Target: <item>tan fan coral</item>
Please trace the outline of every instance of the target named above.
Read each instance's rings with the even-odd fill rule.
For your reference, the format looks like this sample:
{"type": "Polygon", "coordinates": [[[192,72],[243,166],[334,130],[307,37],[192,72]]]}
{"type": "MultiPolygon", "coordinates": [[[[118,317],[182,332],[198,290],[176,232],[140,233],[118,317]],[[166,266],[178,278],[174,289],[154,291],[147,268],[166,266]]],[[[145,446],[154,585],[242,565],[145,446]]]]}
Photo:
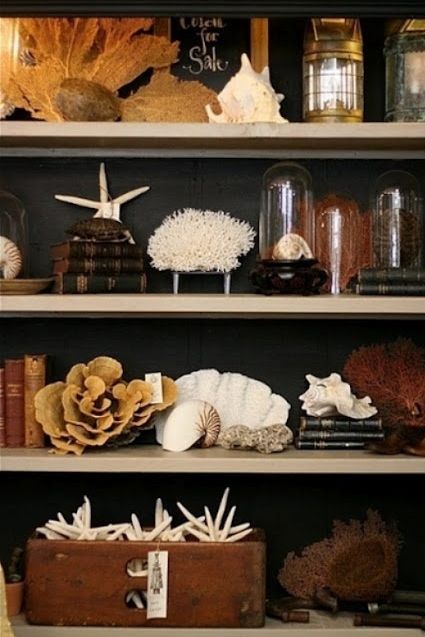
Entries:
{"type": "Polygon", "coordinates": [[[121,364],[111,357],[100,356],[86,364],[82,363],[73,366],[68,373],[65,382],[58,382],[48,385],[39,391],[35,397],[36,418],[50,438],[56,454],[72,452],[80,456],[86,447],[98,447],[108,444],[126,444],[136,437],[135,432],[148,422],[154,412],[164,409],[176,401],[177,391],[174,381],[166,377],[163,378],[163,403],[152,404],[153,390],[152,384],[136,378],[128,383],[122,379],[123,370],[121,364]]]}
{"type": "Polygon", "coordinates": [[[332,535],[305,548],[299,556],[292,552],[288,554],[278,576],[279,583],[291,594],[297,597],[317,601],[321,600],[324,591],[328,591],[339,600],[350,601],[375,601],[387,598],[393,590],[397,579],[397,564],[399,545],[399,537],[395,525],[386,525],[378,512],[369,510],[365,521],[351,520],[347,523],[340,521],[334,521],[332,535]]]}
{"type": "Polygon", "coordinates": [[[177,60],[178,42],[171,43],[166,38],[145,33],[152,27],[152,20],[148,18],[29,18],[20,20],[20,30],[25,59],[18,67],[6,91],[12,104],[29,110],[36,118],[51,121],[60,121],[62,117],[54,100],[57,91],[64,80],[71,78],[91,81],[114,93],[150,68],[158,69],[168,66],[177,60]]]}
{"type": "Polygon", "coordinates": [[[218,109],[218,103],[216,93],[199,82],[181,80],[168,72],[162,71],[154,74],[149,85],[141,87],[137,92],[122,102],[122,121],[168,122],[208,122],[205,106],[211,104],[218,109]]]}

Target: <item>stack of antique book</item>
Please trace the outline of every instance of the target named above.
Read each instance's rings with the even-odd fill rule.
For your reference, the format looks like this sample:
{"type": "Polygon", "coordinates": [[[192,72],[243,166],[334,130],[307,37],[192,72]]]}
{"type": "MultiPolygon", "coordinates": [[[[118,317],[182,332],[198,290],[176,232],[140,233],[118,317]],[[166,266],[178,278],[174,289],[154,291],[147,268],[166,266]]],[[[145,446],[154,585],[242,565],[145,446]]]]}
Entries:
{"type": "Polygon", "coordinates": [[[301,417],[296,439],[295,446],[299,449],[363,449],[370,443],[384,439],[384,434],[382,426],[382,420],[379,418],[370,418],[361,420],[357,420],[338,415],[333,417],[324,417],[320,418],[305,416],[301,417]]]}
{"type": "Polygon", "coordinates": [[[51,256],[53,263],[53,273],[55,277],[55,283],[54,292],[62,294],[73,293],[137,293],[144,292],[146,288],[146,277],[144,271],[143,252],[140,246],[125,242],[78,240],[72,240],[51,246],[51,256]]]}
{"type": "Polygon", "coordinates": [[[425,269],[409,268],[366,268],[360,269],[356,278],[352,283],[352,288],[357,294],[364,295],[372,295],[425,296],[425,269]]]}

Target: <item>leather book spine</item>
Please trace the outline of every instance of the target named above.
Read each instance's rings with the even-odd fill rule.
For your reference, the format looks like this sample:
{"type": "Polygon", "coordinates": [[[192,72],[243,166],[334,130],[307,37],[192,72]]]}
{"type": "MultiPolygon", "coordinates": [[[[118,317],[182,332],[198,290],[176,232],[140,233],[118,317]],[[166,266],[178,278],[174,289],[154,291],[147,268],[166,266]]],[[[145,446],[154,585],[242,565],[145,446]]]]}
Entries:
{"type": "Polygon", "coordinates": [[[24,358],[20,359],[5,359],[5,403],[6,425],[6,442],[8,447],[20,447],[25,445],[25,424],[24,401],[24,358]]]}
{"type": "Polygon", "coordinates": [[[317,417],[319,418],[301,416],[299,427],[300,431],[324,431],[347,432],[367,432],[382,431],[382,418],[377,418],[361,419],[355,420],[347,418],[343,416],[317,417]]]}
{"type": "Polygon", "coordinates": [[[53,260],[73,258],[81,259],[108,258],[116,258],[139,259],[143,258],[143,250],[141,246],[136,245],[123,242],[111,242],[89,241],[78,240],[74,241],[65,242],[51,246],[50,254],[53,260]]]}
{"type": "Polygon", "coordinates": [[[35,415],[35,411],[34,398],[36,394],[46,383],[46,355],[33,355],[27,354],[24,358],[24,396],[25,418],[25,446],[37,448],[45,446],[45,436],[42,427],[37,421],[35,415]]]}
{"type": "Polygon", "coordinates": [[[53,274],[66,273],[78,273],[90,275],[93,274],[118,275],[122,273],[141,273],[144,269],[143,259],[120,258],[67,258],[53,261],[53,274]]]}
{"type": "Polygon", "coordinates": [[[6,440],[5,417],[5,372],[4,368],[0,368],[0,447],[6,447],[6,440]]]}
{"type": "Polygon", "coordinates": [[[383,431],[319,431],[301,430],[299,433],[299,441],[318,441],[323,440],[328,441],[359,442],[371,440],[381,440],[385,437],[383,431]]]}
{"type": "Polygon", "coordinates": [[[371,283],[398,284],[396,283],[412,284],[425,283],[425,269],[413,268],[363,268],[358,271],[358,280],[360,284],[371,283]]]}
{"type": "Polygon", "coordinates": [[[368,281],[356,284],[356,293],[362,295],[377,295],[400,296],[425,296],[425,282],[412,283],[410,282],[402,281],[395,283],[385,283],[368,281]]]}
{"type": "Polygon", "coordinates": [[[90,294],[103,293],[144,293],[146,289],[146,274],[124,274],[116,276],[100,275],[70,274],[56,274],[53,292],[61,294],[82,294],[86,293],[90,294]]]}
{"type": "Polygon", "coordinates": [[[350,442],[328,441],[310,441],[296,440],[295,445],[297,449],[311,450],[322,449],[331,449],[335,450],[346,449],[364,449],[366,445],[364,442],[350,442]]]}

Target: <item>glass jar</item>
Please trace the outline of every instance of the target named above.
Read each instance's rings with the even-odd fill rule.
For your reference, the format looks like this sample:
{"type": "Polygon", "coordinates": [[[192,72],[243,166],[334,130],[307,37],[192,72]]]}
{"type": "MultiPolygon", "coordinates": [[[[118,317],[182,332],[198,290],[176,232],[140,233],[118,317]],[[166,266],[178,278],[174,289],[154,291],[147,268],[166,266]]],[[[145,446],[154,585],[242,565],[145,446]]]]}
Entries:
{"type": "Polygon", "coordinates": [[[358,260],[359,247],[358,246],[360,227],[359,208],[354,200],[340,196],[330,195],[315,205],[316,251],[316,256],[323,267],[327,270],[328,278],[325,289],[332,294],[338,294],[344,291],[349,281],[356,273],[359,265],[358,260]]]}
{"type": "Polygon", "coordinates": [[[363,118],[363,47],[360,23],[358,19],[321,19],[315,18],[310,20],[305,33],[303,63],[303,112],[304,122],[360,122],[363,118]]]}
{"type": "Polygon", "coordinates": [[[373,203],[373,234],[374,266],[380,268],[413,268],[420,267],[422,262],[422,234],[423,214],[420,188],[418,180],[408,172],[395,170],[387,172],[380,176],[376,183],[373,203]]]}
{"type": "Polygon", "coordinates": [[[390,33],[386,39],[384,49],[386,68],[386,121],[425,121],[425,20],[411,20],[394,21],[389,24],[388,29],[390,33]]]}
{"type": "Polygon", "coordinates": [[[304,167],[292,162],[282,162],[273,166],[265,172],[263,179],[259,231],[259,240],[260,256],[261,260],[290,261],[297,261],[301,259],[313,258],[314,245],[314,229],[312,199],[312,181],[310,173],[304,167]]]}
{"type": "Polygon", "coordinates": [[[0,237],[1,241],[0,274],[1,278],[25,278],[28,274],[28,233],[26,213],[21,201],[11,193],[7,191],[0,190],[0,237]],[[16,272],[17,266],[10,268],[11,260],[17,262],[16,256],[19,256],[21,263],[20,269],[16,272]]]}

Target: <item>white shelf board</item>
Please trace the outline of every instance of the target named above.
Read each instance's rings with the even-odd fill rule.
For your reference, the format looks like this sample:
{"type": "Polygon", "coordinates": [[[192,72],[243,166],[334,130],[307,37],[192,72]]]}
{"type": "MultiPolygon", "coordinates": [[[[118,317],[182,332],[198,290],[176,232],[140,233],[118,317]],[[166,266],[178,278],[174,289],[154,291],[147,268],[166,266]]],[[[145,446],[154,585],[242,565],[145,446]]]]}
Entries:
{"type": "Polygon", "coordinates": [[[406,318],[425,319],[425,297],[402,297],[343,295],[336,296],[328,295],[302,296],[283,295],[277,296],[267,296],[256,294],[138,294],[70,295],[41,294],[37,295],[22,295],[0,296],[0,310],[2,315],[16,316],[21,315],[74,316],[97,316],[101,315],[163,317],[171,316],[175,318],[202,317],[226,318],[230,317],[251,318],[374,318],[406,318]]]}
{"type": "Polygon", "coordinates": [[[280,453],[266,455],[249,451],[228,450],[218,447],[207,449],[193,449],[180,453],[164,451],[159,445],[135,445],[125,448],[106,450],[86,451],[80,458],[72,454],[64,456],[48,453],[47,449],[3,448],[0,454],[1,471],[35,472],[153,473],[233,473],[286,474],[425,474],[425,458],[405,455],[380,455],[362,451],[297,450],[292,448],[280,453]]]}
{"type": "Polygon", "coordinates": [[[332,617],[325,613],[310,611],[310,624],[283,623],[278,620],[267,619],[264,628],[219,628],[215,629],[197,628],[169,628],[147,627],[134,628],[76,627],[36,626],[27,624],[23,616],[15,617],[12,624],[16,637],[134,637],[138,636],[149,637],[288,637],[292,635],[302,637],[358,637],[419,637],[424,634],[420,629],[353,627],[353,616],[341,614],[336,617],[332,617]]]}
{"type": "Polygon", "coordinates": [[[76,122],[59,123],[2,121],[0,127],[2,154],[23,156],[38,155],[66,156],[73,155],[107,156],[111,155],[147,157],[268,157],[273,158],[300,157],[395,158],[412,157],[425,158],[425,123],[381,123],[333,124],[295,123],[285,124],[260,123],[244,124],[170,123],[76,122]]]}

